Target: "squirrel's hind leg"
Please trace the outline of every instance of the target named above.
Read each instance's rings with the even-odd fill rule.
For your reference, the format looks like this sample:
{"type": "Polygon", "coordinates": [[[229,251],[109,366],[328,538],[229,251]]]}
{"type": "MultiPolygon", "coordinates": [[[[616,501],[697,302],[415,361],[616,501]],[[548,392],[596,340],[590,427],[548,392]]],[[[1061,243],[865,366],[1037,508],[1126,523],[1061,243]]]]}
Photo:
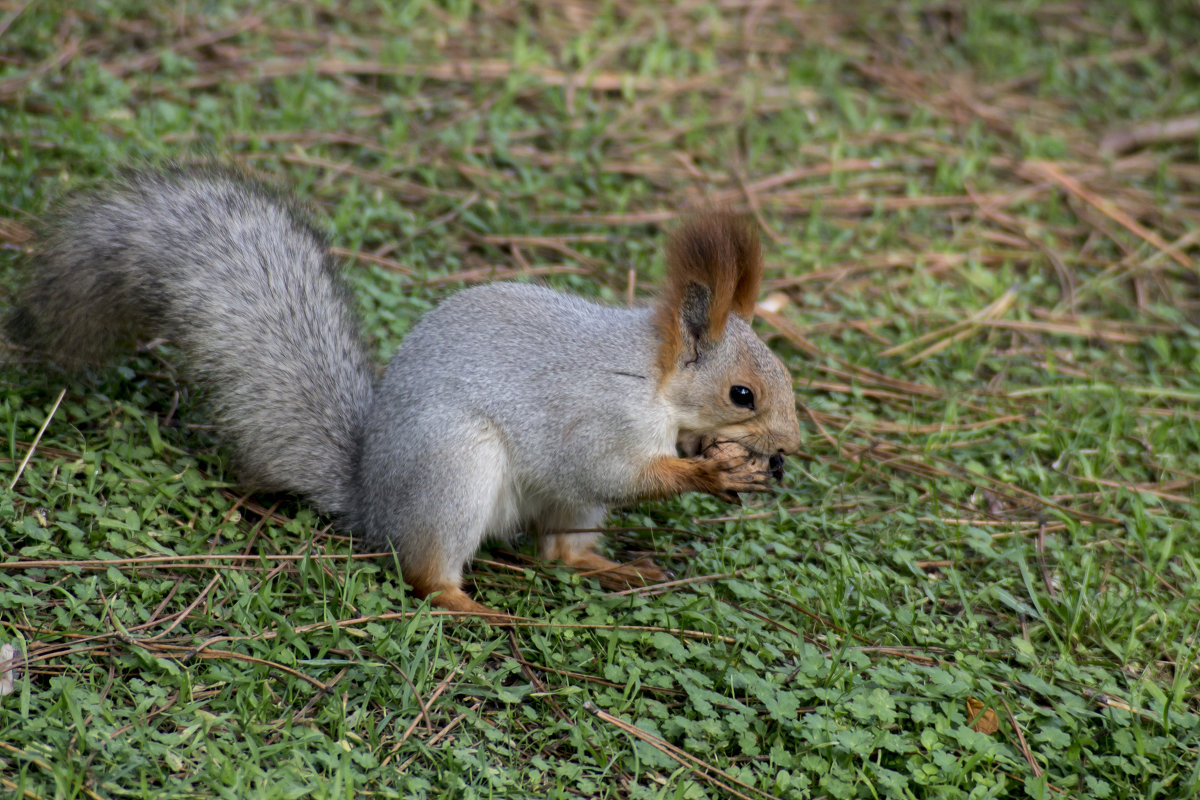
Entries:
{"type": "Polygon", "coordinates": [[[432,605],[441,609],[488,618],[504,618],[509,616],[492,609],[472,599],[462,587],[462,575],[461,558],[457,556],[446,557],[442,550],[436,547],[431,547],[418,555],[409,555],[402,569],[402,576],[418,596],[429,599],[432,605]]]}
{"type": "Polygon", "coordinates": [[[563,518],[544,519],[540,521],[539,550],[542,560],[559,561],[589,577],[594,577],[607,589],[617,589],[647,585],[664,581],[670,577],[668,573],[649,559],[644,558],[628,563],[619,563],[607,558],[595,550],[603,538],[598,529],[607,512],[605,507],[597,507],[563,518]]]}
{"type": "Polygon", "coordinates": [[[416,594],[422,597],[431,597],[431,604],[440,609],[487,618],[503,619],[509,616],[494,610],[473,599],[462,589],[460,584],[461,578],[454,579],[416,574],[411,569],[405,572],[404,577],[416,594]]]}
{"type": "Polygon", "coordinates": [[[441,437],[451,443],[445,448],[450,457],[414,437],[411,443],[414,452],[429,455],[415,460],[422,464],[404,463],[390,472],[405,479],[392,486],[392,501],[380,525],[398,554],[403,578],[419,597],[428,597],[434,607],[501,621],[512,618],[472,599],[462,587],[462,572],[484,540],[514,527],[517,512],[504,444],[485,421],[454,429],[444,426],[437,429],[441,437]]]}

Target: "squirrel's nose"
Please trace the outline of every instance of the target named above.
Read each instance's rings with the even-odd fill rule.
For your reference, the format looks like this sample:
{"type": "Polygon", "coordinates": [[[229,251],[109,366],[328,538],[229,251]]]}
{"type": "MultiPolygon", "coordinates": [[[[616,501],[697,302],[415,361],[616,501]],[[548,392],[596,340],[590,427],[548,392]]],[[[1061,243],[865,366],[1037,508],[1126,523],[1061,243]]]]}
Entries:
{"type": "Polygon", "coordinates": [[[801,448],[802,440],[798,427],[794,433],[780,437],[774,442],[779,446],[777,451],[781,456],[794,455],[798,454],[801,448]]]}

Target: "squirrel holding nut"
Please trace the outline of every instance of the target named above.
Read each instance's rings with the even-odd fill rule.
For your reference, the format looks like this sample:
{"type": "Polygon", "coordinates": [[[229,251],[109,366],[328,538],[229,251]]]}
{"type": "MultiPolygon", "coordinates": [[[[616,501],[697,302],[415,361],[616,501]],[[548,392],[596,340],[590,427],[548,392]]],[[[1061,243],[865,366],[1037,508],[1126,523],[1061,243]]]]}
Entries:
{"type": "Polygon", "coordinates": [[[536,285],[499,283],[458,291],[409,332],[381,379],[377,379],[346,289],[324,238],[293,199],[230,168],[199,164],[131,173],[102,189],[67,201],[48,225],[9,327],[14,339],[42,349],[64,364],[94,362],[137,337],[167,337],[182,350],[193,378],[206,389],[220,430],[247,487],[298,493],[345,528],[395,552],[404,580],[439,608],[499,616],[462,589],[462,571],[484,540],[536,532],[542,556],[600,576],[607,585],[660,582],[667,574],[651,563],[618,564],[597,552],[598,528],[610,506],[696,491],[735,501],[739,492],[765,491],[801,442],[790,375],[750,327],[762,272],[759,240],[752,224],[729,212],[710,212],[687,221],[668,239],[666,282],[651,307],[613,308],[536,285]]]}

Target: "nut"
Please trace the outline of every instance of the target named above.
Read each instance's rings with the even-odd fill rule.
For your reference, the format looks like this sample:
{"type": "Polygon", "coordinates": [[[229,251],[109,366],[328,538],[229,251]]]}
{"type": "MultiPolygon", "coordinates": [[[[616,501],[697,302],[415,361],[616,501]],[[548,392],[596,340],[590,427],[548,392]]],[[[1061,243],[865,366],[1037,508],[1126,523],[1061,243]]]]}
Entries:
{"type": "Polygon", "coordinates": [[[702,442],[703,447],[701,454],[704,458],[725,460],[740,459],[755,470],[769,474],[775,481],[782,482],[784,470],[784,459],[782,455],[768,456],[757,453],[736,442],[721,440],[713,440],[706,443],[702,442]]]}
{"type": "Polygon", "coordinates": [[[752,465],[760,471],[770,472],[769,458],[751,451],[739,443],[731,441],[724,441],[718,440],[709,443],[702,449],[702,456],[707,459],[720,459],[724,460],[741,459],[752,465]]]}

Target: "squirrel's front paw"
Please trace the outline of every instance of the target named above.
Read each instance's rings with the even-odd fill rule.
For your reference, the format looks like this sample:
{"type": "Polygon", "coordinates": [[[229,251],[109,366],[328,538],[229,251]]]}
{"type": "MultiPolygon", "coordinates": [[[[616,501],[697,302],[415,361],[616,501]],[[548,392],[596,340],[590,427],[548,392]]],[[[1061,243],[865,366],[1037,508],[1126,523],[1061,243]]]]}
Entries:
{"type": "Polygon", "coordinates": [[[769,458],[752,452],[738,443],[729,441],[718,441],[708,445],[699,456],[692,460],[703,475],[701,482],[705,484],[702,490],[730,503],[740,504],[739,492],[763,492],[772,490],[770,484],[775,470],[769,458]]]}

